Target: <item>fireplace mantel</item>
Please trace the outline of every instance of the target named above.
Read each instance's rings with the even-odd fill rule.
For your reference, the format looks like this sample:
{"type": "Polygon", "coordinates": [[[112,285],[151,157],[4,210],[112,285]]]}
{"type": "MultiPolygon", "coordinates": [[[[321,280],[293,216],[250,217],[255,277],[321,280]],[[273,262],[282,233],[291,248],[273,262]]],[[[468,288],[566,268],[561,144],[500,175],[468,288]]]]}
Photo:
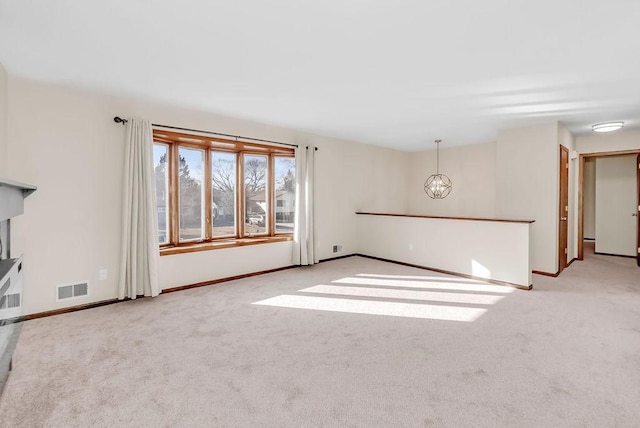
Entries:
{"type": "Polygon", "coordinates": [[[37,189],[35,186],[6,179],[0,177],[0,221],[4,221],[21,214],[24,212],[24,198],[25,198],[37,189]]]}
{"type": "Polygon", "coordinates": [[[14,181],[0,178],[0,323],[0,394],[3,389],[11,367],[13,352],[17,343],[21,328],[21,322],[15,322],[20,320],[22,314],[23,270],[23,257],[12,258],[11,251],[11,218],[23,214],[24,210],[24,199],[36,190],[35,186],[14,181]]]}

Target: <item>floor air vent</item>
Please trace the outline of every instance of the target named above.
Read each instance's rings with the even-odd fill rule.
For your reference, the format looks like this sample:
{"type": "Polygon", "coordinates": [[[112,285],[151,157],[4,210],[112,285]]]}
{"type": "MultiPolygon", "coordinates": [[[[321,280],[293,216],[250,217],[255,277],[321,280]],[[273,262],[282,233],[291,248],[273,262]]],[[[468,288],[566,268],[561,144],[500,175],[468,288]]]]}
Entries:
{"type": "Polygon", "coordinates": [[[84,296],[88,295],[88,283],[81,283],[77,284],[73,284],[58,287],[58,300],[61,300],[76,297],[84,296]]]}

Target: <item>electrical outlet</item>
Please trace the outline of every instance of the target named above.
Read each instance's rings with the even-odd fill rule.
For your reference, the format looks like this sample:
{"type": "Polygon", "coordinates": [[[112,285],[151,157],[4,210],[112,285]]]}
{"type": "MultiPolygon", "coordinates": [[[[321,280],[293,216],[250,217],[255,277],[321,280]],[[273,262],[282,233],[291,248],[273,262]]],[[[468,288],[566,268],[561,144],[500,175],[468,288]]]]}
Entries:
{"type": "Polygon", "coordinates": [[[343,247],[341,247],[343,246],[338,244],[333,246],[333,253],[341,252],[343,247]]]}
{"type": "Polygon", "coordinates": [[[103,280],[101,281],[107,280],[108,274],[107,269],[101,269],[99,272],[99,280],[103,280]]]}

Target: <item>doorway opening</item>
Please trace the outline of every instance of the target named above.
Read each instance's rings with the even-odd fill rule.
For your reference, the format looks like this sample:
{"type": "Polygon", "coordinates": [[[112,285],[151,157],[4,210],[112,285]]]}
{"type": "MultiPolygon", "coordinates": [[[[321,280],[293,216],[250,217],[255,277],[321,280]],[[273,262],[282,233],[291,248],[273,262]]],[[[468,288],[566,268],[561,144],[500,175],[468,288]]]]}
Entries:
{"type": "Polygon", "coordinates": [[[581,154],[579,158],[578,197],[578,260],[584,260],[585,242],[588,249],[598,254],[634,257],[640,267],[640,150],[581,154]]]}

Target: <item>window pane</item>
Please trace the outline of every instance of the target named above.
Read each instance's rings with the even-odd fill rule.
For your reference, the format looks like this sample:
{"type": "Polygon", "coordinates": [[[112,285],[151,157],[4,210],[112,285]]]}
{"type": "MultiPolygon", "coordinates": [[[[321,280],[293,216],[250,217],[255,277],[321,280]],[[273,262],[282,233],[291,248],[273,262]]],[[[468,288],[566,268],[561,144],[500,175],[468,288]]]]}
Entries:
{"type": "Polygon", "coordinates": [[[179,232],[181,241],[199,239],[203,238],[203,222],[204,218],[203,211],[204,206],[203,199],[204,190],[202,185],[204,172],[204,150],[191,149],[180,147],[179,152],[179,232]]]}
{"type": "Polygon", "coordinates": [[[159,241],[160,245],[169,241],[168,232],[168,226],[169,222],[168,218],[168,172],[167,167],[168,145],[154,143],[153,148],[154,166],[156,185],[157,206],[159,241]]]}
{"type": "Polygon", "coordinates": [[[228,236],[235,236],[236,232],[236,215],[235,211],[236,201],[236,154],[223,152],[211,152],[212,164],[212,211],[213,237],[228,236]]]}
{"type": "Polygon", "coordinates": [[[276,232],[293,232],[294,227],[295,205],[295,159],[290,157],[275,157],[275,193],[276,199],[275,220],[276,232]]]}
{"type": "Polygon", "coordinates": [[[244,176],[245,198],[245,235],[260,234],[267,232],[268,217],[267,198],[267,156],[257,155],[244,155],[244,176]]]}

